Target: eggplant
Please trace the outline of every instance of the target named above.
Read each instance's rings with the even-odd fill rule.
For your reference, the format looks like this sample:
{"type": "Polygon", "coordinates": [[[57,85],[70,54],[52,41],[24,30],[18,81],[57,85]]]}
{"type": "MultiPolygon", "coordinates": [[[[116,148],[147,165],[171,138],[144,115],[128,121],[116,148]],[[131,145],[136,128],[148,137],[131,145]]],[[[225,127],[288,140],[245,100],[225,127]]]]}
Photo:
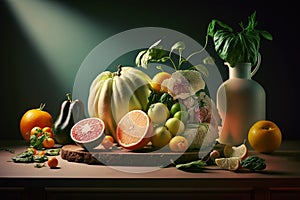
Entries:
{"type": "Polygon", "coordinates": [[[72,140],[70,133],[72,128],[75,123],[85,118],[86,118],[84,111],[84,106],[82,101],[78,99],[74,100],[72,100],[71,93],[66,93],[67,99],[61,103],[60,111],[58,116],[53,125],[52,129],[54,137],[55,140],[57,144],[65,145],[68,144],[72,144],[76,143],[72,140]]]}

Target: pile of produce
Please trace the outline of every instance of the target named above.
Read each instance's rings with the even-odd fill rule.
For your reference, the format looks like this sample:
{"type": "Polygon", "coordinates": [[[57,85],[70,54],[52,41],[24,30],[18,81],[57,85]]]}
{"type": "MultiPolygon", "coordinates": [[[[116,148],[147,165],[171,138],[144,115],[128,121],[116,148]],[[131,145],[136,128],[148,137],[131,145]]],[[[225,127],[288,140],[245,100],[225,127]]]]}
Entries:
{"type": "MultiPolygon", "coordinates": [[[[54,121],[52,115],[44,109],[45,103],[38,108],[29,109],[22,117],[20,121],[20,131],[23,137],[29,144],[29,149],[13,157],[13,162],[34,162],[41,163],[49,161],[48,165],[52,168],[57,166],[58,162],[55,157],[48,159],[47,155],[52,156],[58,155],[61,146],[70,144],[79,145],[89,151],[99,147],[106,150],[113,150],[115,146],[139,153],[141,149],[160,150],[179,152],[191,151],[206,148],[212,149],[203,159],[176,166],[179,170],[194,167],[202,168],[208,164],[214,164],[224,169],[235,170],[242,168],[253,170],[261,170],[266,167],[264,160],[256,156],[248,156],[248,149],[245,144],[235,147],[216,143],[220,121],[220,117],[202,76],[209,76],[206,65],[214,64],[214,60],[210,57],[204,58],[202,62],[193,66],[189,61],[194,55],[202,53],[207,44],[199,51],[191,54],[185,58],[181,55],[186,45],[181,41],[176,42],[168,51],[161,46],[161,39],[148,48],[139,52],[135,58],[136,66],[116,66],[116,71],[105,71],[97,75],[90,85],[87,106],[88,116],[85,115],[85,109],[80,99],[73,100],[70,93],[66,95],[67,99],[60,104],[59,114],[54,121]],[[150,63],[162,63],[170,67],[166,69],[158,64],[156,68],[161,71],[151,77],[143,71],[148,69],[150,63]]],[[[218,47],[228,44],[232,45],[236,44],[225,41],[228,33],[223,31],[214,33],[214,27],[216,23],[225,28],[229,28],[219,21],[214,20],[209,26],[208,36],[214,36],[214,40],[218,47]],[[218,35],[222,36],[221,41],[218,35]]],[[[216,47],[217,52],[231,61],[232,54],[225,55],[216,47]]],[[[268,38],[266,32],[255,32],[255,35],[260,34],[268,38]]],[[[277,134],[279,139],[281,143],[281,134],[277,134]]],[[[253,41],[246,41],[250,46],[253,41]]],[[[269,153],[272,150],[261,150],[269,153]]],[[[257,59],[255,54],[253,59],[257,59]]],[[[250,136],[255,140],[255,136],[250,136]]]]}

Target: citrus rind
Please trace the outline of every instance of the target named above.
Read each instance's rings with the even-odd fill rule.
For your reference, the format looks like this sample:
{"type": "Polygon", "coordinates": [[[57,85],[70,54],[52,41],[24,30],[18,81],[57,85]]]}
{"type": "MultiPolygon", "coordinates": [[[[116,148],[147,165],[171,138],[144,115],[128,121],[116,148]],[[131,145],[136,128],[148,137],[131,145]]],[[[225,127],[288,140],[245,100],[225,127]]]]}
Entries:
{"type": "Polygon", "coordinates": [[[238,146],[226,145],[225,146],[223,152],[224,152],[224,156],[227,158],[234,157],[238,157],[242,159],[243,159],[247,156],[248,152],[248,149],[246,145],[244,144],[242,144],[238,146]]]}
{"type": "Polygon", "coordinates": [[[231,157],[227,158],[216,158],[215,161],[216,165],[221,168],[224,169],[232,171],[235,171],[239,169],[241,165],[240,162],[241,162],[241,158],[239,157],[231,157]]]}
{"type": "Polygon", "coordinates": [[[122,147],[129,150],[137,150],[142,148],[149,143],[151,139],[152,127],[151,121],[149,117],[144,111],[140,110],[132,110],[123,116],[119,122],[117,126],[116,134],[117,138],[118,144],[122,147]]]}

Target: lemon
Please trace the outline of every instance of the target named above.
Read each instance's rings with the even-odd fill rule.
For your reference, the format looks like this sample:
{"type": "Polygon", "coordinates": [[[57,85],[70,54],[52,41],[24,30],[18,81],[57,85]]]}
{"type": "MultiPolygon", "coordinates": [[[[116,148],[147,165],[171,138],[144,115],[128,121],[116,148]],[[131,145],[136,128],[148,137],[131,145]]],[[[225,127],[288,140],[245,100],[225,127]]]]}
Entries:
{"type": "Polygon", "coordinates": [[[224,156],[228,158],[231,157],[238,157],[242,159],[246,158],[248,154],[248,149],[246,145],[244,144],[242,144],[238,146],[225,145],[223,152],[224,152],[224,156]]]}
{"type": "Polygon", "coordinates": [[[234,171],[239,169],[241,164],[240,165],[241,159],[242,158],[236,157],[231,157],[227,158],[216,158],[215,161],[216,165],[223,169],[234,171]]]}

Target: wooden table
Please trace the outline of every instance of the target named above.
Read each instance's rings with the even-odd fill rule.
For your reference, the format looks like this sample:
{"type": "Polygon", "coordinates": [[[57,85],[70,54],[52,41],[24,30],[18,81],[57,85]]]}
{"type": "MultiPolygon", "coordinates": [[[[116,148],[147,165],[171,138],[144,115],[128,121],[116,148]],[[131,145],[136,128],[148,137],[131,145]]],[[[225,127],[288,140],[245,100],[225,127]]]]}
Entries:
{"type": "Polygon", "coordinates": [[[257,172],[234,172],[220,169],[213,167],[206,169],[201,172],[188,172],[180,170],[174,167],[167,167],[163,168],[142,166],[138,167],[91,165],[84,163],[69,162],[59,156],[59,168],[55,169],[50,169],[49,167],[35,168],[33,163],[28,164],[11,162],[11,157],[23,151],[27,148],[25,141],[1,141],[0,144],[1,149],[0,156],[0,192],[1,196],[5,195],[11,199],[83,199],[85,200],[90,199],[112,197],[110,198],[118,197],[134,199],[149,198],[161,199],[171,197],[178,199],[183,198],[195,197],[199,199],[292,199],[299,199],[300,195],[300,141],[283,141],[280,149],[271,154],[258,154],[250,149],[249,154],[258,155],[266,160],[267,166],[265,170],[257,172]],[[8,149],[14,150],[14,155],[10,152],[2,149],[8,149]]]}

